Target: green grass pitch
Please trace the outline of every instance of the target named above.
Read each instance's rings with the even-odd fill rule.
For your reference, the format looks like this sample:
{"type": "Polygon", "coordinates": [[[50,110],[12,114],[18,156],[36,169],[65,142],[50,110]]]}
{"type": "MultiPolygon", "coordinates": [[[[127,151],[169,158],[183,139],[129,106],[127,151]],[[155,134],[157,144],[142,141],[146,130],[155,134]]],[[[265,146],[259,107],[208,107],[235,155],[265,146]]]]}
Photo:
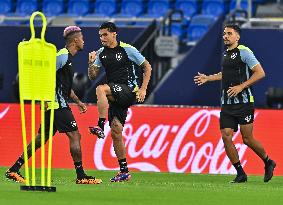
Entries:
{"type": "Polygon", "coordinates": [[[92,171],[88,170],[87,173],[102,179],[103,183],[99,185],[78,185],[74,184],[75,170],[53,169],[52,174],[53,186],[57,187],[57,193],[51,193],[24,191],[20,191],[20,185],[11,181],[6,180],[4,174],[7,168],[5,167],[0,167],[0,205],[29,205],[33,204],[60,205],[84,204],[115,205],[121,204],[125,205],[152,204],[162,205],[165,204],[176,205],[183,204],[190,205],[211,204],[216,205],[223,204],[228,205],[235,204],[239,205],[250,204],[266,204],[271,205],[276,204],[283,204],[283,177],[275,177],[268,183],[263,183],[263,176],[249,176],[247,183],[241,184],[230,184],[229,181],[235,176],[227,175],[186,174],[162,173],[140,172],[132,172],[132,180],[124,183],[110,183],[109,179],[117,173],[113,171],[92,171]]]}

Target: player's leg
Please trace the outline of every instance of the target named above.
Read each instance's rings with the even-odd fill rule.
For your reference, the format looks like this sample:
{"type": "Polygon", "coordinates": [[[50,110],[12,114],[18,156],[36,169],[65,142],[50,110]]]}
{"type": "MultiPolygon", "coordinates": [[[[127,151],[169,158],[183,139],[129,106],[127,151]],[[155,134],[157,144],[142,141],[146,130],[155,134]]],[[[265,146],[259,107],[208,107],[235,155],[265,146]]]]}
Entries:
{"type": "Polygon", "coordinates": [[[104,126],[106,118],[109,105],[108,102],[110,100],[114,100],[114,99],[111,94],[111,90],[109,86],[110,85],[105,84],[104,85],[100,85],[96,88],[97,102],[99,116],[98,125],[102,130],[104,130],[104,126]]]}
{"type": "Polygon", "coordinates": [[[253,133],[253,128],[254,112],[253,108],[251,109],[247,108],[243,113],[242,117],[240,119],[240,129],[244,144],[245,144],[253,150],[263,161],[265,165],[265,169],[264,182],[268,182],[272,178],[274,169],[276,167],[276,163],[268,157],[268,156],[264,148],[259,141],[254,138],[253,133]]]}
{"type": "Polygon", "coordinates": [[[225,150],[228,157],[235,168],[237,172],[237,175],[235,179],[230,182],[235,183],[247,182],[247,176],[244,171],[242,167],[240,162],[238,153],[232,139],[233,137],[234,131],[237,131],[237,127],[238,125],[236,120],[233,116],[229,114],[229,109],[224,108],[224,110],[222,107],[222,110],[220,114],[220,126],[222,138],[224,145],[225,150]]]}
{"type": "Polygon", "coordinates": [[[60,133],[64,133],[68,136],[70,148],[70,152],[73,159],[74,164],[77,175],[77,178],[76,183],[79,184],[97,184],[101,183],[101,179],[95,179],[95,177],[91,177],[86,175],[83,169],[81,146],[80,142],[81,136],[78,130],[77,124],[70,108],[63,108],[65,109],[60,109],[60,112],[57,112],[56,118],[57,118],[56,122],[56,126],[58,130],[60,133]]]}
{"type": "Polygon", "coordinates": [[[97,126],[90,126],[89,129],[90,133],[95,135],[99,138],[103,138],[102,139],[105,137],[104,132],[104,125],[106,120],[107,112],[109,106],[108,102],[110,101],[114,101],[114,99],[111,93],[111,89],[110,89],[109,85],[105,84],[104,85],[100,85],[96,88],[97,102],[99,118],[98,121],[97,126]]]}
{"type": "Polygon", "coordinates": [[[115,103],[110,103],[108,115],[109,122],[111,127],[111,134],[113,142],[114,150],[116,154],[120,168],[120,172],[114,177],[110,180],[113,182],[128,181],[131,177],[127,165],[126,155],[126,151],[122,136],[123,127],[125,123],[127,115],[128,107],[133,104],[134,104],[135,100],[135,95],[129,87],[123,84],[113,84],[111,87],[112,94],[115,99],[115,103]]]}
{"type": "MultiPolygon", "coordinates": [[[[17,182],[24,183],[25,183],[25,179],[24,178],[20,173],[19,171],[22,166],[24,163],[24,153],[22,153],[15,163],[7,170],[5,174],[6,178],[10,179],[17,182]]],[[[46,121],[45,128],[45,143],[48,141],[49,137],[49,133],[50,123],[49,125],[50,119],[50,111],[47,111],[45,114],[45,123],[46,121]]],[[[41,125],[38,131],[38,133],[35,139],[35,151],[39,148],[41,147],[41,125]]],[[[27,151],[28,159],[32,156],[32,147],[30,142],[27,147],[27,151]]],[[[56,126],[54,126],[53,131],[53,136],[54,136],[57,130],[56,131],[56,126]]]]}
{"type": "Polygon", "coordinates": [[[82,157],[81,146],[80,142],[81,136],[78,130],[77,130],[70,132],[66,132],[67,137],[68,135],[70,147],[70,152],[73,159],[74,164],[77,176],[76,183],[79,184],[99,184],[103,181],[100,179],[96,179],[95,177],[89,176],[86,175],[82,164],[82,157]]]}
{"type": "Polygon", "coordinates": [[[120,168],[120,171],[115,177],[111,178],[111,182],[117,182],[126,181],[130,180],[131,176],[131,175],[129,172],[127,165],[126,155],[126,151],[125,144],[124,144],[122,136],[123,126],[120,121],[117,117],[114,117],[111,121],[111,135],[112,137],[114,150],[117,157],[120,168]]]}

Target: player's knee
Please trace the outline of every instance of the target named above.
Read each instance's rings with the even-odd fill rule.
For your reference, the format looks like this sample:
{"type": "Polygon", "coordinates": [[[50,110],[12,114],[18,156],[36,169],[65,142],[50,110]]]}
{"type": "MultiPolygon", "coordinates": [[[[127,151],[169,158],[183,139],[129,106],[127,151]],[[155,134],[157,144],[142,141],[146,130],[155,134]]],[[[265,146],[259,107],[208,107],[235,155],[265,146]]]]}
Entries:
{"type": "Polygon", "coordinates": [[[223,142],[228,142],[232,141],[233,133],[233,131],[229,129],[223,129],[225,130],[221,130],[222,138],[223,142]]]}

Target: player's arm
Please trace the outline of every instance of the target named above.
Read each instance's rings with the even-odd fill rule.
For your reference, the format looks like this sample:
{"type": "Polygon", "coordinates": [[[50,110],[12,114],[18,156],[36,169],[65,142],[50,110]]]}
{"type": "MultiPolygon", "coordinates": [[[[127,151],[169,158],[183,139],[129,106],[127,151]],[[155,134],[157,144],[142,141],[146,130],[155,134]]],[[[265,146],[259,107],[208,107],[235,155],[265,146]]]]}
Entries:
{"type": "Polygon", "coordinates": [[[143,70],[143,81],[140,89],[148,90],[147,89],[147,87],[150,80],[152,69],[151,65],[150,64],[146,59],[141,65],[141,66],[143,70]]]}
{"type": "Polygon", "coordinates": [[[99,67],[94,63],[98,61],[99,61],[99,60],[96,55],[96,52],[94,51],[90,53],[89,54],[88,69],[88,76],[90,80],[94,80],[97,76],[99,73],[99,67]]]}
{"type": "Polygon", "coordinates": [[[73,90],[72,88],[71,90],[70,97],[77,105],[79,107],[80,113],[84,113],[88,110],[87,109],[86,105],[82,102],[80,100],[77,96],[73,90]]]}
{"type": "Polygon", "coordinates": [[[220,72],[216,74],[210,75],[206,75],[198,72],[198,75],[195,76],[194,79],[195,84],[200,85],[201,85],[207,82],[211,81],[215,81],[222,80],[222,72],[220,72]]]}
{"type": "Polygon", "coordinates": [[[261,64],[257,63],[259,64],[257,64],[251,69],[253,73],[249,79],[241,84],[241,86],[244,88],[242,89],[250,87],[252,85],[261,79],[265,77],[265,72],[261,65],[261,64]]]}

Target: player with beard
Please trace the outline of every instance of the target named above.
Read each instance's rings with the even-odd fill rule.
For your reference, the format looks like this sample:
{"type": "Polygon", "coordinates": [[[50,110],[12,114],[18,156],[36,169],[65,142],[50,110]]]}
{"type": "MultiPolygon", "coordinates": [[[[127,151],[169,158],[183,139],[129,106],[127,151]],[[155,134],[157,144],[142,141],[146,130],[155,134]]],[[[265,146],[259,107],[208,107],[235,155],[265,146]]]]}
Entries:
{"type": "Polygon", "coordinates": [[[223,54],[222,65],[222,71],[213,75],[207,75],[199,73],[194,78],[194,80],[197,85],[201,85],[207,82],[221,80],[222,83],[221,98],[220,127],[226,153],[237,172],[237,177],[231,182],[236,183],[247,182],[247,176],[243,169],[239,160],[239,156],[235,146],[232,140],[234,134],[240,124],[240,130],[244,144],[251,148],[262,160],[264,162],[265,166],[264,182],[271,180],[276,163],[270,159],[260,142],[255,139],[253,135],[254,107],[254,99],[251,86],[259,80],[265,77],[265,73],[261,65],[256,58],[251,50],[243,45],[239,45],[238,41],[240,40],[240,27],[234,24],[229,24],[224,27],[223,37],[224,43],[227,47],[223,54]]]}
{"type": "Polygon", "coordinates": [[[111,22],[104,22],[99,29],[99,35],[103,47],[96,52],[91,52],[89,55],[89,67],[88,69],[89,77],[92,81],[98,74],[101,66],[105,68],[107,80],[107,84],[99,85],[96,90],[98,111],[99,115],[97,126],[90,127],[90,132],[100,138],[104,138],[104,125],[106,118],[108,108],[108,118],[111,129],[111,138],[112,136],[114,150],[117,157],[120,168],[120,172],[115,176],[111,178],[111,182],[118,182],[130,180],[131,176],[127,166],[126,155],[126,151],[122,136],[122,131],[127,115],[127,109],[137,101],[142,103],[145,99],[147,88],[151,74],[151,66],[142,54],[134,47],[125,43],[117,41],[117,28],[115,24],[111,22]],[[143,70],[143,79],[140,87],[138,84],[139,79],[135,72],[135,67],[140,66],[143,70]]]}
{"type": "MultiPolygon", "coordinates": [[[[84,45],[83,35],[80,28],[76,26],[70,26],[65,28],[63,34],[66,44],[65,48],[61,49],[57,54],[56,61],[56,88],[54,118],[54,122],[53,137],[57,131],[64,133],[68,136],[71,156],[72,156],[77,176],[76,183],[79,184],[100,184],[102,180],[85,174],[82,164],[82,156],[80,140],[81,136],[78,130],[77,124],[68,103],[70,97],[78,106],[81,113],[85,113],[87,110],[85,104],[80,101],[72,89],[73,77],[74,73],[72,63],[73,58],[77,53],[79,51],[83,49],[84,45]]],[[[7,178],[20,183],[26,183],[24,178],[19,171],[25,161],[22,154],[18,159],[13,166],[8,169],[5,174],[7,178]]],[[[47,102],[46,107],[45,120],[46,124],[45,129],[46,136],[45,137],[45,143],[47,142],[49,137],[50,117],[50,108],[47,102]]],[[[41,147],[41,133],[39,128],[35,141],[35,148],[36,150],[41,147]]],[[[31,147],[31,143],[27,147],[28,158],[30,158],[32,154],[31,147]]]]}

